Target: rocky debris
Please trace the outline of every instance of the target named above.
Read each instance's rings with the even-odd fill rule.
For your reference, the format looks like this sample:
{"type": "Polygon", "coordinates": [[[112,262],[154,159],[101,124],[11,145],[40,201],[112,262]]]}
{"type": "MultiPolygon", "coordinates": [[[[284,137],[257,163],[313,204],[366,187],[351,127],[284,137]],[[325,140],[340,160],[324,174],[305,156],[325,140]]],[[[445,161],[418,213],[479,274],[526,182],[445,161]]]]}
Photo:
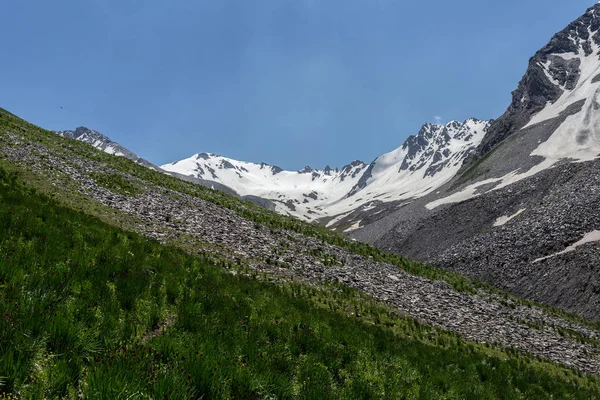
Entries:
{"type": "Polygon", "coordinates": [[[80,185],[80,191],[101,203],[136,217],[140,222],[136,228],[142,234],[166,242],[170,237],[185,241],[196,239],[211,246],[211,250],[235,261],[247,260],[251,267],[272,275],[309,282],[340,282],[381,300],[424,323],[455,332],[468,340],[489,343],[520,350],[585,372],[600,375],[600,350],[595,341],[600,339],[600,333],[583,325],[573,323],[553,315],[539,308],[522,306],[509,299],[482,290],[476,295],[458,292],[445,283],[411,275],[390,264],[380,263],[325,243],[315,238],[303,236],[294,232],[269,229],[244,219],[234,212],[198,198],[159,187],[131,176],[126,176],[145,188],[143,194],[134,197],[119,195],[97,185],[88,174],[95,172],[121,173],[98,161],[69,156],[65,157],[41,145],[30,144],[13,134],[12,141],[19,140],[19,146],[5,146],[0,151],[4,156],[16,163],[22,163],[52,179],[51,170],[64,172],[80,185]],[[321,254],[333,255],[340,265],[326,266],[312,250],[316,250],[321,254]],[[564,330],[575,333],[574,337],[564,334],[564,330]]]}
{"type": "MultiPolygon", "coordinates": [[[[485,193],[460,203],[444,205],[427,212],[424,206],[431,198],[421,199],[393,212],[380,221],[365,221],[371,224],[352,235],[365,240],[368,233],[386,232],[374,237],[373,243],[384,250],[398,252],[406,256],[436,265],[488,283],[517,295],[579,314],[591,320],[600,320],[600,246],[596,243],[588,243],[570,252],[538,261],[538,259],[559,253],[580,240],[587,234],[600,228],[600,177],[597,173],[600,161],[582,163],[564,163],[504,188],[485,193]]],[[[499,159],[507,160],[500,154],[499,159]]]]}

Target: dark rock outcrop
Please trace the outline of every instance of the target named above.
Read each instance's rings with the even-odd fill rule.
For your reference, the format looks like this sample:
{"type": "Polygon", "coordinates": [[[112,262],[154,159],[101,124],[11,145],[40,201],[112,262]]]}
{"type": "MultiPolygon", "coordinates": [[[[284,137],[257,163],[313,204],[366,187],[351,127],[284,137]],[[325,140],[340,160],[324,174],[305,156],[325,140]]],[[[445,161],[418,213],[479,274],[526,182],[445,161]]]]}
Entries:
{"type": "Polygon", "coordinates": [[[506,112],[491,124],[487,135],[478,147],[463,163],[467,166],[483,157],[502,141],[522,128],[530,121],[532,116],[544,108],[546,104],[555,102],[563,92],[563,88],[569,90],[573,88],[579,78],[579,60],[575,59],[567,61],[551,55],[572,52],[577,53],[578,49],[577,40],[581,42],[587,56],[591,53],[591,46],[585,41],[590,40],[600,45],[600,35],[596,33],[590,37],[589,31],[596,32],[600,27],[600,4],[596,4],[583,15],[554,36],[547,45],[542,48],[530,59],[527,71],[512,94],[512,101],[506,112]],[[543,65],[551,61],[549,72],[560,85],[559,87],[546,76],[543,65]]]}

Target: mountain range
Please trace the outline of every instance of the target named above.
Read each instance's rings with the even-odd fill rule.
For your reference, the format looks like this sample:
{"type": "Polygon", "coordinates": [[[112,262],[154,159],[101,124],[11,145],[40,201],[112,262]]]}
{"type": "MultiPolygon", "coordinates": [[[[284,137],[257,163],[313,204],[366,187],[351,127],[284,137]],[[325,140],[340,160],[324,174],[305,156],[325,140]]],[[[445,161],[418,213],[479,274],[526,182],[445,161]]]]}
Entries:
{"type": "MultiPolygon", "coordinates": [[[[493,121],[469,120],[444,124],[425,124],[417,134],[408,138],[401,146],[368,164],[356,160],[343,167],[289,171],[264,163],[244,162],[205,152],[159,167],[165,172],[248,199],[271,209],[343,232],[360,241],[462,273],[520,295],[596,318],[600,318],[600,273],[593,267],[600,257],[596,243],[600,223],[596,172],[600,153],[600,63],[599,52],[600,7],[597,3],[555,36],[533,56],[506,112],[493,121]]],[[[144,163],[139,157],[109,140],[99,140],[97,132],[80,128],[58,134],[86,141],[101,149],[144,163]]]]}
{"type": "Polygon", "coordinates": [[[243,162],[207,153],[196,154],[190,158],[161,166],[164,170],[222,183],[242,194],[251,194],[273,201],[277,206],[277,211],[311,221],[322,221],[357,210],[367,211],[384,202],[419,197],[434,190],[457,173],[466,157],[479,145],[487,130],[489,122],[470,119],[462,123],[454,121],[445,125],[425,124],[417,135],[409,137],[402,146],[389,153],[380,156],[369,165],[357,160],[339,169],[327,166],[322,171],[307,167],[299,171],[285,171],[275,166],[243,162]]]}
{"type": "Polygon", "coordinates": [[[205,152],[159,167],[94,130],[85,127],[53,133],[0,109],[0,398],[356,398],[591,399],[600,397],[600,126],[596,123],[600,109],[600,7],[598,3],[557,35],[533,56],[506,112],[496,120],[426,124],[399,147],[368,164],[357,160],[343,167],[289,171],[264,163],[244,162],[205,152]]]}

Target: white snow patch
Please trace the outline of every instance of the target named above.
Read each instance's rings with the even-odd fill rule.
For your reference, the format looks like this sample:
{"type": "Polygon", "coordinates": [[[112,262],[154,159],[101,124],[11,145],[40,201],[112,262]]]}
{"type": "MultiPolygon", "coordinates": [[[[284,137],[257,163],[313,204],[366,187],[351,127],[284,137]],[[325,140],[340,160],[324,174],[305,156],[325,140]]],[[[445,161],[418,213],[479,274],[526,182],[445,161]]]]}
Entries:
{"type": "Polygon", "coordinates": [[[328,228],[332,226],[336,223],[350,214],[352,213],[350,212],[342,214],[341,214],[337,216],[327,223],[326,226],[328,228]]]}
{"type": "Polygon", "coordinates": [[[525,211],[527,210],[525,209],[521,209],[514,214],[510,216],[503,216],[497,219],[493,225],[495,227],[503,226],[504,225],[525,211]]]}
{"type": "Polygon", "coordinates": [[[117,156],[124,156],[124,154],[116,149],[116,148],[111,145],[110,145],[106,147],[103,151],[109,154],[117,156]]]}
{"type": "MultiPolygon", "coordinates": [[[[498,190],[551,168],[561,160],[569,160],[573,162],[582,162],[594,160],[600,157],[600,82],[592,83],[593,78],[600,73],[599,46],[591,41],[592,53],[587,56],[580,45],[578,53],[553,54],[566,60],[577,58],[581,59],[580,70],[580,78],[575,88],[571,91],[566,90],[554,104],[548,103],[544,109],[534,116],[525,128],[558,116],[568,107],[577,101],[586,100],[581,111],[568,117],[545,142],[541,143],[529,156],[542,156],[544,160],[527,171],[516,170],[495,180],[499,183],[492,190],[498,190]]],[[[431,209],[443,204],[460,202],[477,196],[476,189],[483,184],[495,182],[492,179],[470,185],[460,192],[428,204],[426,208],[431,209]]],[[[552,60],[548,60],[542,67],[547,76],[553,83],[558,84],[547,71],[552,60]]]]}
{"type": "Polygon", "coordinates": [[[600,105],[600,87],[596,85],[592,93],[591,91],[582,109],[578,114],[569,116],[559,127],[546,142],[543,143],[531,153],[532,156],[537,155],[556,161],[567,158],[579,161],[588,161],[596,159],[600,153],[600,105]]]}
{"type": "MultiPolygon", "coordinates": [[[[109,154],[115,154],[115,149],[114,147],[109,145],[109,146],[105,147],[103,151],[109,154]]],[[[96,147],[98,147],[97,145],[96,147]]]]}
{"type": "Polygon", "coordinates": [[[579,241],[568,247],[562,251],[545,257],[539,258],[533,261],[533,263],[537,263],[541,261],[555,257],[564,254],[575,251],[577,247],[579,247],[587,243],[600,242],[600,230],[596,230],[589,233],[585,234],[583,238],[579,241]]]}
{"type": "Polygon", "coordinates": [[[344,231],[345,233],[350,232],[356,230],[360,228],[360,224],[362,221],[358,220],[360,221],[355,222],[352,226],[345,230],[344,231]]]}
{"type": "Polygon", "coordinates": [[[370,203],[372,204],[365,205],[362,209],[362,211],[369,211],[374,209],[378,206],[376,204],[370,203]]]}
{"type": "Polygon", "coordinates": [[[491,183],[499,182],[503,178],[491,178],[493,179],[484,180],[468,186],[461,191],[453,194],[444,198],[436,200],[427,204],[425,207],[430,210],[442,205],[446,204],[457,203],[479,196],[481,194],[476,193],[478,187],[491,183]]]}
{"type": "Polygon", "coordinates": [[[550,68],[552,61],[548,60],[544,63],[538,63],[539,66],[541,66],[547,78],[556,86],[563,86],[550,74],[549,70],[549,66],[550,68]]]}

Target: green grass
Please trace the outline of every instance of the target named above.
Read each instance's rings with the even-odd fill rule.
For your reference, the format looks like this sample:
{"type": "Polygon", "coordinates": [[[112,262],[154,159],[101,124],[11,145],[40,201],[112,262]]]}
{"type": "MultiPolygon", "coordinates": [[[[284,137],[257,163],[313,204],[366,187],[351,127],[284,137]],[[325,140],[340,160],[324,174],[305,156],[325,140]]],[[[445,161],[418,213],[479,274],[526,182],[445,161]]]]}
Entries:
{"type": "Polygon", "coordinates": [[[88,175],[99,185],[113,192],[113,193],[131,196],[141,195],[145,191],[139,187],[140,185],[132,182],[131,180],[120,174],[95,172],[88,175]]]}
{"type": "Polygon", "coordinates": [[[318,289],[294,284],[275,285],[256,278],[243,266],[237,266],[238,274],[227,273],[223,266],[235,269],[229,262],[210,255],[196,256],[116,228],[86,214],[61,206],[54,200],[20,184],[14,175],[0,168],[0,377],[0,393],[18,398],[76,399],[80,394],[87,399],[165,398],[174,399],[225,398],[450,398],[509,398],[513,399],[560,398],[597,398],[600,394],[598,378],[583,376],[570,370],[518,354],[464,342],[455,335],[395,315],[389,309],[339,284],[318,289]],[[165,319],[173,323],[162,332],[161,327],[165,319]]]}

